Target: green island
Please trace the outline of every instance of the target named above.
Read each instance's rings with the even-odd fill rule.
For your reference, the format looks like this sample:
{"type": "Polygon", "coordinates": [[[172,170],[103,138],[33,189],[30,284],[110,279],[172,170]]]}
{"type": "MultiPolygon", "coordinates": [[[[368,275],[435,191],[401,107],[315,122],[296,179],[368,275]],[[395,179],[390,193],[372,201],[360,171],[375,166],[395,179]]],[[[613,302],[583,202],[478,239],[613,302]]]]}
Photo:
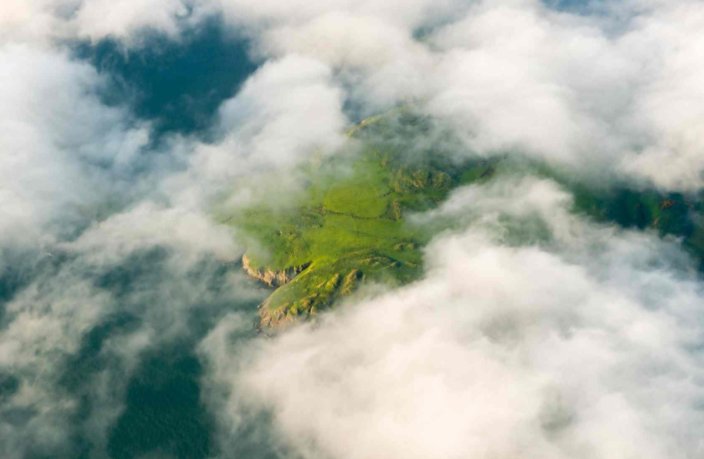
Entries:
{"type": "MultiPolygon", "coordinates": [[[[274,290],[260,306],[260,327],[264,329],[279,328],[303,319],[310,319],[352,293],[365,282],[371,281],[400,286],[418,278],[423,270],[422,249],[433,235],[433,229],[409,223],[407,215],[436,207],[457,187],[481,181],[491,180],[505,170],[506,157],[458,160],[428,139],[429,119],[401,110],[365,120],[349,131],[349,136],[356,147],[346,154],[320,158],[306,165],[301,172],[306,184],[289,197],[287,206],[274,206],[259,202],[220,217],[251,242],[242,260],[243,267],[247,273],[274,290]]],[[[664,235],[670,234],[681,238],[685,247],[700,260],[704,250],[704,227],[701,223],[701,198],[677,194],[666,194],[651,190],[634,190],[626,186],[595,190],[580,183],[572,183],[540,165],[529,165],[531,173],[549,176],[571,190],[575,197],[575,211],[628,228],[653,229],[664,235]]]]}

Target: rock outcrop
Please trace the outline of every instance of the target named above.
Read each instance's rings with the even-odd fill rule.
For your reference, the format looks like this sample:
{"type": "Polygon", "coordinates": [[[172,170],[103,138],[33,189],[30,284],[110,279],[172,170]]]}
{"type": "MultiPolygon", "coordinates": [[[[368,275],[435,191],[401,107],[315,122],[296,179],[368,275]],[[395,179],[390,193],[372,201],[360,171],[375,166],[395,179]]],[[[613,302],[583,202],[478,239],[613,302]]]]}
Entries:
{"type": "Polygon", "coordinates": [[[305,263],[299,266],[292,267],[282,270],[263,269],[263,270],[256,268],[252,265],[251,261],[247,255],[243,255],[242,260],[243,269],[251,277],[262,282],[268,286],[275,288],[286,284],[292,280],[297,275],[308,267],[311,263],[305,263]]]}

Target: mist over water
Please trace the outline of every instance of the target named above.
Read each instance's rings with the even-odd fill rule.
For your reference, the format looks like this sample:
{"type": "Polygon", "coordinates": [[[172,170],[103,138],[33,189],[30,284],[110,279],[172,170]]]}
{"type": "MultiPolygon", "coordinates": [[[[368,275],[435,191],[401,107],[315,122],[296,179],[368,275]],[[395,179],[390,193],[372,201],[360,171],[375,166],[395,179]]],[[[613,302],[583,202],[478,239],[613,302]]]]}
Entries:
{"type": "Polygon", "coordinates": [[[121,41],[108,37],[94,43],[81,41],[74,45],[76,58],[89,62],[110,81],[102,94],[107,103],[118,104],[128,103],[136,116],[154,121],[153,135],[162,135],[174,131],[188,134],[206,132],[213,125],[219,104],[233,96],[244,81],[257,67],[247,54],[247,43],[214,17],[193,30],[188,31],[177,42],[156,32],[146,33],[139,49],[128,49],[121,41]]]}
{"type": "Polygon", "coordinates": [[[704,176],[704,4],[687,0],[540,1],[534,0],[465,1],[131,0],[119,3],[100,0],[9,0],[0,5],[0,452],[2,458],[464,458],[695,459],[704,456],[704,316],[702,187],[704,176]],[[383,141],[400,149],[410,163],[440,150],[451,161],[496,161],[496,177],[457,188],[437,207],[407,216],[411,223],[437,229],[424,249],[421,278],[404,286],[368,285],[316,320],[272,334],[257,333],[258,305],[272,292],[245,275],[240,260],[249,242],[221,212],[257,203],[283,209],[308,179],[300,173],[309,164],[357,154],[361,145],[346,134],[355,121],[402,108],[428,120],[427,130],[389,129],[383,141]]]}

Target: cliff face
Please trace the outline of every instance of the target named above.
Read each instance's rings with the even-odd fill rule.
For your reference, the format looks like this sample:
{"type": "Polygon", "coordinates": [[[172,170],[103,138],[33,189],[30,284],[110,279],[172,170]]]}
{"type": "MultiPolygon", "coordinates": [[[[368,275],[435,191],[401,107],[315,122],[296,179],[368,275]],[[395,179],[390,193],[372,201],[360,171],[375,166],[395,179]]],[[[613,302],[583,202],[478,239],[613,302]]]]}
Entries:
{"type": "Polygon", "coordinates": [[[274,289],[259,309],[261,330],[281,328],[300,320],[308,320],[350,295],[365,281],[400,285],[416,278],[421,273],[423,240],[427,237],[423,229],[412,226],[404,220],[404,212],[409,209],[416,211],[435,207],[459,181],[433,165],[407,165],[392,151],[385,152],[370,148],[347,160],[346,164],[324,164],[311,171],[310,184],[293,208],[279,213],[263,205],[243,212],[241,229],[260,244],[272,256],[272,264],[262,263],[252,255],[242,257],[243,268],[249,276],[274,289]]]}
{"type": "Polygon", "coordinates": [[[270,269],[261,270],[253,267],[251,261],[247,255],[243,255],[242,260],[243,268],[248,275],[253,278],[262,282],[270,287],[276,288],[286,284],[292,280],[297,275],[308,267],[311,263],[305,263],[299,266],[292,267],[278,271],[270,269]]]}
{"type": "Polygon", "coordinates": [[[656,190],[608,189],[592,189],[587,185],[568,181],[556,171],[547,170],[541,165],[514,164],[502,157],[487,160],[471,159],[458,163],[452,154],[432,150],[424,157],[408,158],[405,150],[415,151],[415,134],[424,132],[422,120],[387,122],[384,116],[363,123],[349,133],[365,146],[356,155],[338,156],[305,169],[307,187],[291,199],[292,206],[284,212],[268,207],[265,202],[244,210],[231,220],[238,222],[239,230],[249,236],[272,256],[272,265],[258,264],[246,256],[242,258],[243,268],[251,277],[274,289],[259,309],[261,329],[276,328],[315,317],[319,312],[332,307],[364,282],[376,282],[399,285],[412,281],[422,274],[423,256],[422,248],[439,228],[408,224],[405,215],[431,209],[443,202],[455,187],[492,181],[497,174],[512,173],[515,167],[529,167],[525,172],[552,179],[574,194],[574,210],[596,219],[628,228],[656,228],[661,234],[682,237],[684,246],[699,258],[704,271],[704,196],[692,197],[671,194],[664,195],[656,190]]]}
{"type": "Polygon", "coordinates": [[[259,310],[260,320],[260,329],[281,329],[301,319],[310,319],[315,317],[319,312],[328,308],[341,298],[352,294],[364,279],[364,273],[358,269],[349,269],[349,262],[335,263],[316,270],[314,266],[292,282],[276,289],[261,305],[259,310]]]}

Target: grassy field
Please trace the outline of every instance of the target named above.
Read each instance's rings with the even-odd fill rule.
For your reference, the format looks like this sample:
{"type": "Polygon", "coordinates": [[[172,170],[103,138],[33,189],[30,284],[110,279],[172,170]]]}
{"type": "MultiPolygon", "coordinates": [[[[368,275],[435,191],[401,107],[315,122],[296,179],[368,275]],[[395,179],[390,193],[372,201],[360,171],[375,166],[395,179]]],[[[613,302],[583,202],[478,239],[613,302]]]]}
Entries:
{"type": "MultiPolygon", "coordinates": [[[[305,269],[290,282],[274,291],[262,307],[262,325],[272,325],[301,316],[310,316],[329,306],[339,297],[352,293],[361,281],[369,279],[392,283],[409,281],[419,275],[422,261],[419,248],[427,237],[417,228],[410,227],[403,219],[404,201],[408,200],[407,191],[394,189],[394,183],[385,162],[388,156],[374,151],[366,151],[350,165],[352,169],[343,175],[330,171],[318,171],[319,176],[300,198],[300,204],[284,211],[277,211],[263,207],[247,210],[241,221],[241,228],[259,242],[259,250],[250,250],[247,255],[253,268],[258,270],[282,271],[292,267],[306,265],[305,269]]],[[[443,183],[432,193],[443,197],[449,190],[443,183]]]]}
{"type": "MultiPolygon", "coordinates": [[[[484,181],[513,168],[501,158],[455,162],[441,151],[414,151],[413,136],[423,134],[423,120],[409,118],[398,124],[399,114],[390,122],[388,117],[376,117],[349,132],[364,146],[359,150],[305,165],[306,187],[288,198],[290,205],[280,206],[258,203],[227,217],[252,243],[246,254],[248,268],[259,274],[289,273],[260,307],[261,327],[274,327],[303,318],[310,318],[356,290],[361,283],[370,280],[395,285],[406,283],[418,277],[422,271],[422,248],[432,235],[430,228],[413,226],[405,218],[409,212],[418,212],[437,206],[457,186],[484,181]],[[409,141],[399,143],[398,138],[409,141]]],[[[701,200],[651,191],[634,191],[626,187],[594,190],[583,184],[569,183],[539,165],[529,166],[527,173],[550,177],[572,191],[575,197],[575,211],[599,221],[614,223],[626,228],[653,229],[664,235],[668,234],[682,237],[684,246],[701,260],[704,252],[704,234],[699,204],[701,200]]]]}
{"type": "Polygon", "coordinates": [[[322,162],[314,167],[309,165],[306,174],[309,185],[294,198],[294,204],[281,209],[265,205],[258,205],[245,209],[230,220],[238,222],[238,229],[255,242],[246,254],[250,268],[255,271],[277,273],[299,267],[306,267],[289,282],[276,288],[261,307],[262,326],[274,326],[303,317],[309,317],[330,306],[339,298],[351,294],[364,281],[370,280],[400,285],[415,279],[422,271],[422,248],[431,235],[421,228],[411,226],[404,217],[407,212],[428,209],[438,204],[459,184],[481,179],[491,171],[491,164],[481,161],[466,164],[458,173],[457,165],[437,160],[441,155],[425,155],[435,161],[407,161],[401,144],[386,142],[383,137],[383,118],[377,118],[354,131],[353,135],[364,143],[362,150],[322,162]]]}

